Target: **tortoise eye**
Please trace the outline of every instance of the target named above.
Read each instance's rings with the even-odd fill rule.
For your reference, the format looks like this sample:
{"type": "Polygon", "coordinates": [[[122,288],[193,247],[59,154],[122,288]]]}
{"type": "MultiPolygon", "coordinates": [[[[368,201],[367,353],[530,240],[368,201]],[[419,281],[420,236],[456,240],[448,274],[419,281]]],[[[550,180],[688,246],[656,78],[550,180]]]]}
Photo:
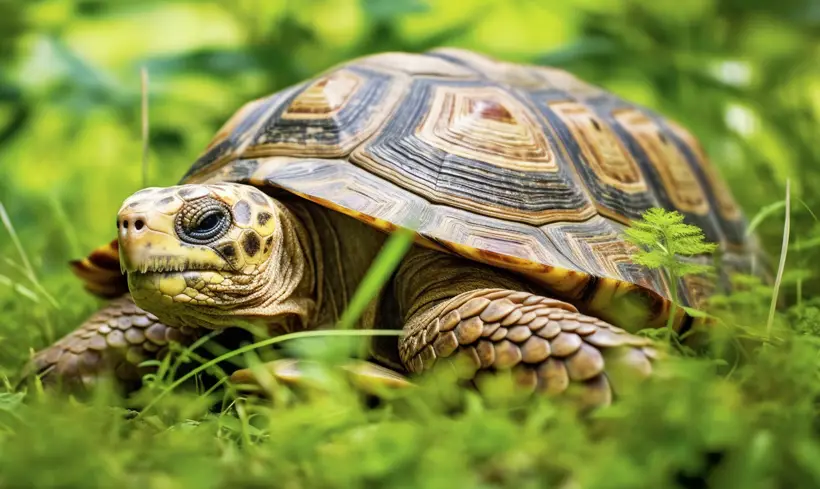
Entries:
{"type": "Polygon", "coordinates": [[[219,211],[212,211],[203,216],[191,231],[193,233],[203,236],[209,236],[219,229],[221,223],[225,218],[224,214],[219,211]]]}
{"type": "Polygon", "coordinates": [[[184,241],[196,244],[207,244],[223,236],[230,229],[231,219],[231,214],[226,205],[214,199],[206,198],[192,202],[177,216],[176,229],[179,237],[184,241]]]}

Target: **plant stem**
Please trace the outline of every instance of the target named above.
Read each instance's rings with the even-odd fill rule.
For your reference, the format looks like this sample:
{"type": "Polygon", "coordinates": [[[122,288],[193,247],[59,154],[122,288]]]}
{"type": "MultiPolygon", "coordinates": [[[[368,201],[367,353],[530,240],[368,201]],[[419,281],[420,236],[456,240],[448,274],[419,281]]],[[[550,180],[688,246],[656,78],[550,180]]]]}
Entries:
{"type": "Polygon", "coordinates": [[[673,330],[673,326],[675,318],[677,313],[678,305],[677,303],[678,299],[678,282],[677,284],[678,277],[677,277],[670,273],[670,286],[671,304],[670,311],[666,326],[667,330],[670,335],[670,340],[673,330]]]}
{"type": "MultiPolygon", "coordinates": [[[[677,313],[678,289],[677,285],[678,276],[673,272],[671,267],[669,267],[670,285],[671,305],[669,317],[668,316],[666,327],[670,340],[671,341],[675,317],[677,313]]],[[[661,246],[668,256],[670,261],[674,262],[675,258],[674,254],[668,252],[671,248],[668,232],[664,229],[663,232],[663,243],[661,246]]]]}

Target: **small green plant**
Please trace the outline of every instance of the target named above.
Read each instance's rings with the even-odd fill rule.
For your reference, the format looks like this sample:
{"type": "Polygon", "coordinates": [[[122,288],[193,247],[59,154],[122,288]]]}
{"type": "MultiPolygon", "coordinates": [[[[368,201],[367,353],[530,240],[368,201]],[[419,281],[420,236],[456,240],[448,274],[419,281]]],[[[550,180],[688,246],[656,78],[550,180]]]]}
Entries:
{"type": "Polygon", "coordinates": [[[671,334],[678,306],[678,280],[688,275],[705,274],[712,270],[711,265],[691,261],[686,258],[713,253],[718,248],[716,244],[705,242],[705,236],[700,228],[684,222],[684,216],[676,211],[669,211],[659,208],[650,208],[642,214],[642,220],[632,222],[630,227],[625,230],[625,239],[640,249],[633,257],[634,261],[651,269],[665,270],[669,277],[672,306],[667,323],[667,331],[671,334]]]}

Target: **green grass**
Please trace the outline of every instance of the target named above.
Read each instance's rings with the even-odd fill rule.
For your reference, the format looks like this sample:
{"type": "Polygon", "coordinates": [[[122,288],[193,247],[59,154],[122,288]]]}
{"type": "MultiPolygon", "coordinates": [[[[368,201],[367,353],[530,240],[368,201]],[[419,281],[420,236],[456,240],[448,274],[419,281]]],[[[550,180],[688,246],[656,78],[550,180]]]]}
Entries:
{"type": "MultiPolygon", "coordinates": [[[[455,373],[444,369],[420,381],[418,389],[387,393],[375,404],[350,386],[328,360],[327,351],[353,351],[333,343],[361,332],[342,329],[330,333],[310,332],[269,339],[232,351],[210,362],[182,350],[158,363],[160,373],[146,377],[146,388],[125,400],[103,385],[82,402],[47,391],[14,392],[9,381],[0,399],[0,487],[381,487],[613,487],[714,487],[731,488],[808,487],[820,484],[820,440],[816,434],[820,308],[813,300],[777,316],[772,348],[760,348],[767,329],[765,318],[745,306],[752,299],[765,311],[773,289],[758,284],[743,294],[719,298],[712,313],[724,320],[715,327],[710,347],[696,355],[673,355],[649,382],[628,387],[614,406],[581,415],[567,399],[526,398],[516,391],[507,377],[500,376],[482,394],[455,387],[455,373]],[[267,385],[268,399],[251,395],[224,382],[210,389],[182,382],[230,357],[253,366],[258,357],[245,355],[277,342],[294,342],[299,352],[321,352],[310,390],[293,390],[281,385],[267,385]],[[185,375],[176,373],[183,362],[195,367],[185,375]],[[298,348],[299,340],[313,342],[298,348]]],[[[386,246],[361,289],[362,304],[378,290],[406,249],[409,233],[396,233],[386,246]]],[[[60,294],[60,307],[40,306],[31,326],[43,331],[56,324],[60,331],[82,319],[85,308],[65,312],[73,297],[60,294]]],[[[28,319],[20,307],[6,318],[19,324],[28,319]]],[[[11,297],[5,305],[21,304],[25,297],[11,297]]],[[[3,342],[21,343],[20,336],[3,342]]]]}

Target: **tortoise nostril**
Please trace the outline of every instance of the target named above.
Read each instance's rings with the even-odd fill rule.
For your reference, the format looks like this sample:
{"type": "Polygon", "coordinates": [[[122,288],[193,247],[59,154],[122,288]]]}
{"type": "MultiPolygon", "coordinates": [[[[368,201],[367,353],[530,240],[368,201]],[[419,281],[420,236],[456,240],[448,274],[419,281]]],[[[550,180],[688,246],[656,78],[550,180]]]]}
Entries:
{"type": "Polygon", "coordinates": [[[128,227],[128,221],[126,220],[124,220],[122,224],[123,228],[123,229],[127,229],[128,227]]]}
{"type": "Polygon", "coordinates": [[[136,230],[138,231],[142,229],[144,225],[143,221],[141,220],[137,220],[134,224],[136,230]]]}

